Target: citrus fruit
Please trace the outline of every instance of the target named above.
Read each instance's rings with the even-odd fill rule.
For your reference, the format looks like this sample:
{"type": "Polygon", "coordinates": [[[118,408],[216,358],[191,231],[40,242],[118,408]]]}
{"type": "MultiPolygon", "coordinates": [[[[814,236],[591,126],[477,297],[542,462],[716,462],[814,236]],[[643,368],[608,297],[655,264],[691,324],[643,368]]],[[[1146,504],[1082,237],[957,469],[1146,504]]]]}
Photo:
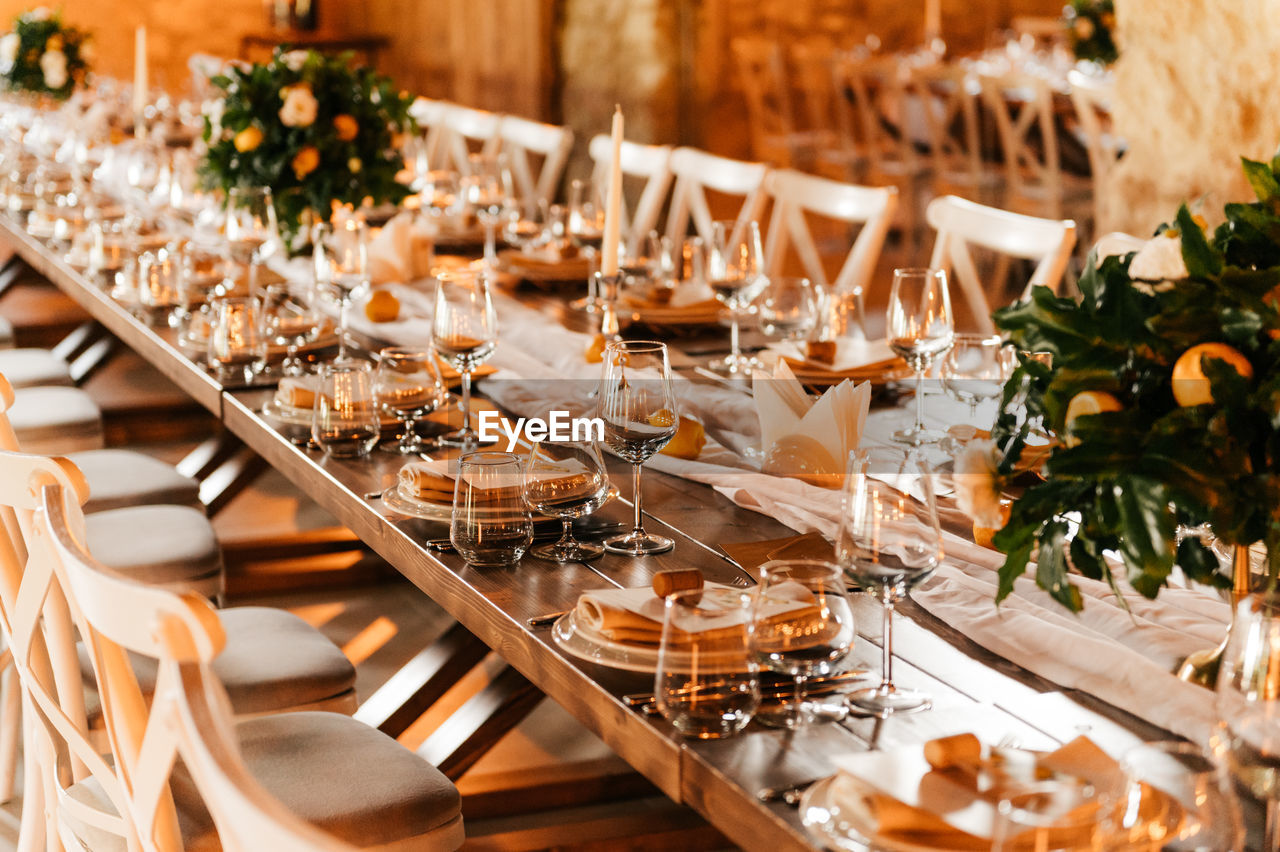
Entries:
{"type": "Polygon", "coordinates": [[[1063,442],[1070,447],[1079,445],[1079,439],[1070,434],[1073,425],[1076,419],[1082,416],[1098,414],[1104,412],[1120,411],[1123,407],[1120,401],[1110,393],[1098,391],[1084,391],[1075,395],[1069,402],[1065,418],[1065,425],[1067,434],[1063,442]]]}
{"type": "Polygon", "coordinates": [[[597,333],[592,339],[585,352],[585,359],[587,363],[601,363],[603,359],[603,355],[606,345],[605,335],[597,333]]]}
{"type": "Polygon", "coordinates": [[[1224,361],[1245,379],[1253,378],[1253,368],[1247,358],[1235,348],[1223,343],[1206,343],[1194,346],[1184,352],[1174,364],[1172,375],[1172,390],[1178,404],[1185,407],[1213,403],[1213,397],[1210,383],[1203,370],[1203,359],[1215,359],[1224,361]]]}
{"type": "Polygon", "coordinates": [[[364,308],[366,316],[370,321],[379,323],[395,321],[400,313],[400,303],[396,296],[387,290],[377,290],[372,293],[364,308]]]}
{"type": "Polygon", "coordinates": [[[693,460],[698,458],[706,442],[706,436],[703,424],[697,418],[681,414],[679,421],[679,426],[675,435],[660,451],[663,454],[685,459],[693,460]]]}

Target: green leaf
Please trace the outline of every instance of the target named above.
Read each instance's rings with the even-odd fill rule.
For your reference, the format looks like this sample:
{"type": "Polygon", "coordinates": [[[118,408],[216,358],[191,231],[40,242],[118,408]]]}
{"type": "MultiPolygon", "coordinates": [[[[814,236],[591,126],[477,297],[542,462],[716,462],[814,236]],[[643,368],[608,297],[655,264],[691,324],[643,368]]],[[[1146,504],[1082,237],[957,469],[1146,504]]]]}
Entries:
{"type": "Polygon", "coordinates": [[[1078,612],[1084,606],[1079,590],[1068,581],[1066,553],[1066,537],[1068,526],[1064,521],[1056,521],[1047,525],[1042,532],[1037,559],[1036,581],[1039,586],[1049,593],[1051,597],[1073,612],[1078,612]]]}
{"type": "Polygon", "coordinates": [[[1205,235],[1193,218],[1185,203],[1180,209],[1176,219],[1180,232],[1183,259],[1189,274],[1197,278],[1210,278],[1221,272],[1223,265],[1223,259],[1220,253],[1209,244],[1205,235]]]}
{"type": "Polygon", "coordinates": [[[1169,575],[1175,560],[1173,544],[1176,520],[1169,504],[1169,497],[1166,486],[1153,478],[1131,475],[1117,477],[1112,487],[1112,496],[1118,509],[1121,532],[1119,551],[1129,570],[1130,582],[1145,596],[1154,597],[1169,575]]]}
{"type": "Polygon", "coordinates": [[[1269,202],[1275,199],[1280,199],[1280,181],[1277,181],[1272,165],[1242,157],[1241,161],[1245,175],[1260,202],[1269,202]]]}

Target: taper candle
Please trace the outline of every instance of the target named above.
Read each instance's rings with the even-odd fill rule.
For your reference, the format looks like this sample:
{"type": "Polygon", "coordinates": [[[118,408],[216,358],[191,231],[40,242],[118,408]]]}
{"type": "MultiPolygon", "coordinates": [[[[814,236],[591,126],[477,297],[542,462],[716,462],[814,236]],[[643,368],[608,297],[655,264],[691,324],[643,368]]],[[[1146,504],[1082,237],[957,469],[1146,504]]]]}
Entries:
{"type": "Polygon", "coordinates": [[[620,106],[616,106],[612,126],[612,155],[606,204],[604,230],[602,241],[601,273],[606,276],[612,276],[618,274],[619,264],[620,227],[622,208],[622,189],[621,148],[623,137],[623,117],[620,106]]]}

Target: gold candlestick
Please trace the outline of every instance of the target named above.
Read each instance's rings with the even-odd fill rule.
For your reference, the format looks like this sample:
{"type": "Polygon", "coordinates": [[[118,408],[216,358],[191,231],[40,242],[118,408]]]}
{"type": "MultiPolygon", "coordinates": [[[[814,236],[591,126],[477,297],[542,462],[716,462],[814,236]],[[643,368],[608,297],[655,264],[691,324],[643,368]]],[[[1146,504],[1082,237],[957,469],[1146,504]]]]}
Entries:
{"type": "MultiPolygon", "coordinates": [[[[1212,689],[1216,687],[1219,669],[1230,635],[1230,626],[1226,635],[1216,647],[1190,654],[1179,666],[1176,673],[1180,679],[1212,689]]],[[[1248,545],[1235,545],[1233,549],[1232,568],[1233,584],[1231,596],[1231,615],[1233,624],[1237,606],[1241,600],[1251,592],[1251,565],[1248,545]]]]}

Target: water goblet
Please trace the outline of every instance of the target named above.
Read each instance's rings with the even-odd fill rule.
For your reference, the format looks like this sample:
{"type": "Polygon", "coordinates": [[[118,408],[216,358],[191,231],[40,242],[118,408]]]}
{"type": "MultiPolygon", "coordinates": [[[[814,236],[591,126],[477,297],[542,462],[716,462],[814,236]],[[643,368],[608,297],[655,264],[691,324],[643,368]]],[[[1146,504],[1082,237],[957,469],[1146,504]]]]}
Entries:
{"type": "Polygon", "coordinates": [[[602,378],[598,396],[598,416],[603,420],[605,440],[618,456],[633,465],[633,494],[634,522],[631,532],[606,540],[605,547],[610,552],[636,556],[660,553],[673,549],[675,543],[669,538],[647,533],[643,528],[641,475],[643,463],[670,441],[677,431],[679,418],[666,345],[660,342],[619,340],[608,343],[603,355],[602,378]]]}
{"type": "Polygon", "coordinates": [[[786,276],[772,278],[760,299],[758,313],[761,329],[766,335],[785,341],[804,341],[816,326],[823,297],[820,287],[815,286],[808,278],[786,276]]]}
{"type": "Polygon", "coordinates": [[[952,427],[951,433],[964,435],[964,440],[956,441],[951,450],[959,449],[976,434],[978,427],[977,419],[979,406],[1000,397],[1004,385],[1016,364],[1014,349],[1005,346],[1001,337],[970,334],[955,334],[952,348],[946,354],[941,364],[942,387],[952,398],[969,406],[969,422],[963,427],[952,427]]]}
{"type": "Polygon", "coordinates": [[[461,457],[458,466],[449,539],[456,550],[469,564],[480,567],[507,567],[518,563],[532,542],[532,520],[524,495],[524,477],[520,458],[510,453],[490,452],[472,452],[461,457]]]}
{"type": "Polygon", "coordinates": [[[378,354],[378,364],[375,374],[375,393],[382,409],[402,421],[404,430],[398,441],[391,447],[392,451],[404,454],[416,454],[432,446],[417,433],[417,421],[445,404],[448,398],[447,390],[442,379],[434,352],[429,348],[385,347],[378,354]]]}
{"type": "Polygon", "coordinates": [[[556,562],[584,561],[598,558],[605,552],[602,546],[578,541],[573,536],[572,524],[574,520],[594,513],[608,500],[610,484],[598,444],[593,441],[554,442],[546,440],[535,443],[525,465],[525,499],[532,511],[561,518],[563,526],[562,536],[556,542],[533,548],[530,552],[534,556],[556,562]]]}
{"type": "Polygon", "coordinates": [[[229,260],[234,264],[248,269],[251,295],[256,295],[257,269],[281,246],[272,193],[269,187],[235,187],[228,192],[225,230],[229,260]]]}
{"type": "Polygon", "coordinates": [[[742,223],[727,221],[714,222],[712,239],[706,260],[706,278],[716,298],[726,306],[730,315],[731,350],[729,355],[708,365],[714,370],[736,376],[748,374],[753,367],[759,366],[758,360],[741,352],[739,337],[741,317],[769,283],[763,269],[761,241],[758,221],[742,223]]]}
{"type": "Polygon", "coordinates": [[[851,453],[836,549],[838,562],[861,586],[879,595],[883,610],[882,672],[880,685],[849,694],[851,704],[881,716],[925,710],[932,704],[926,695],[899,687],[893,683],[893,611],[898,600],[906,596],[910,588],[931,574],[940,563],[943,555],[941,533],[932,486],[932,474],[920,459],[910,459],[898,480],[909,480],[920,488],[919,500],[871,477],[869,455],[862,450],[851,453]]]}
{"type": "Polygon", "coordinates": [[[361,215],[346,215],[331,223],[322,223],[315,228],[314,255],[317,293],[337,303],[339,310],[338,337],[338,360],[344,359],[347,354],[347,320],[350,306],[355,299],[367,292],[371,285],[368,267],[368,226],[361,215]]]}
{"type": "Polygon", "coordinates": [[[342,359],[322,366],[313,410],[312,439],[328,455],[339,458],[354,458],[366,456],[379,439],[380,425],[373,385],[372,366],[368,361],[357,359],[342,359]]]}
{"type": "Polygon", "coordinates": [[[505,210],[513,204],[511,179],[503,157],[499,155],[471,154],[468,158],[468,174],[461,179],[463,199],[474,212],[485,232],[484,259],[487,268],[492,269],[496,263],[496,232],[505,210]]]}
{"type": "Polygon", "coordinates": [[[470,399],[472,372],[492,355],[497,341],[497,321],[486,277],[473,271],[458,271],[440,276],[437,283],[431,343],[436,353],[461,375],[461,428],[440,438],[442,443],[460,446],[476,446],[479,437],[471,425],[470,399]]]}
{"type": "Polygon", "coordinates": [[[1110,830],[1114,849],[1164,849],[1168,852],[1233,852],[1243,847],[1243,829],[1239,803],[1227,771],[1208,753],[1190,742],[1153,742],[1136,746],[1124,754],[1120,764],[1125,776],[1125,787],[1110,830]]]}
{"type": "Polygon", "coordinates": [[[312,308],[293,295],[286,284],[272,284],[263,291],[262,304],[263,333],[269,346],[285,346],[285,356],[279,367],[280,374],[287,376],[301,375],[306,372],[306,365],[297,354],[300,347],[317,339],[320,331],[319,320],[312,308]]]}
{"type": "Polygon", "coordinates": [[[951,348],[954,336],[954,320],[951,308],[946,273],[940,269],[904,268],[895,270],[887,314],[887,335],[890,348],[907,362],[916,374],[915,420],[912,426],[894,433],[894,440],[914,446],[936,443],[945,436],[942,432],[927,428],[924,423],[924,375],[935,359],[951,348]]]}

